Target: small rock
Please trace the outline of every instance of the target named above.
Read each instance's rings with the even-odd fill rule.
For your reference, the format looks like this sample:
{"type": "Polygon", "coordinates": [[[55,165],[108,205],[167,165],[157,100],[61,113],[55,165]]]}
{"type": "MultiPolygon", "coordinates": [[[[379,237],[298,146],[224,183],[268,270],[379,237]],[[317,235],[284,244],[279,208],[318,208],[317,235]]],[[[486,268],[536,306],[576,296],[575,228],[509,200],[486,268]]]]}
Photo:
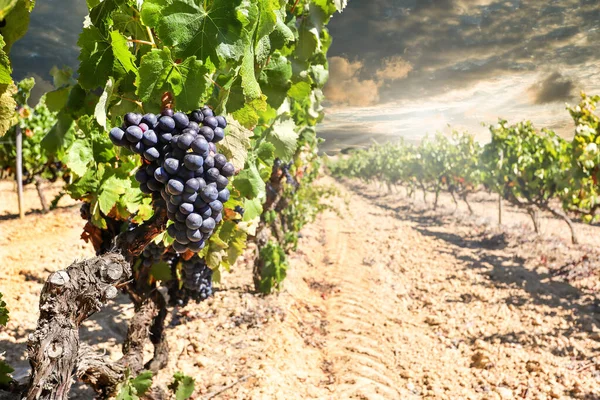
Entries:
{"type": "Polygon", "coordinates": [[[503,399],[513,399],[513,394],[512,390],[509,389],[504,387],[497,387],[495,390],[495,392],[499,394],[502,400],[503,399]]]}

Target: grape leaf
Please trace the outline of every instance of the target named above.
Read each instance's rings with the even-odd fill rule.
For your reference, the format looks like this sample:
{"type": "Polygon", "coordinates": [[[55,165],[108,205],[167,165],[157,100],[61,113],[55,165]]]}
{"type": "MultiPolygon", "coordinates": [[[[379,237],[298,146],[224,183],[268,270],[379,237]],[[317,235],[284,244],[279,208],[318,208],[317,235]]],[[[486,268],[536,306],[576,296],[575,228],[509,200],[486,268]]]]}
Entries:
{"type": "Polygon", "coordinates": [[[108,214],[116,204],[124,193],[131,188],[131,181],[128,179],[122,179],[113,174],[109,176],[106,180],[102,182],[98,198],[100,209],[104,214],[108,214]]]}
{"type": "Polygon", "coordinates": [[[226,130],[226,134],[223,140],[220,142],[219,147],[223,153],[234,166],[236,170],[243,168],[247,155],[247,149],[250,148],[250,139],[252,136],[252,131],[246,129],[242,126],[230,116],[226,116],[229,122],[226,130]]]}
{"type": "Polygon", "coordinates": [[[115,60],[115,69],[122,70],[123,73],[130,72],[135,72],[137,69],[134,63],[135,59],[133,55],[130,51],[127,43],[127,39],[120,32],[116,31],[111,31],[110,34],[112,49],[115,60]]]}
{"type": "Polygon", "coordinates": [[[6,302],[2,300],[3,295],[0,292],[0,326],[6,326],[7,323],[9,318],[9,312],[7,308],[5,307],[7,306],[6,302]]]}
{"type": "Polygon", "coordinates": [[[67,101],[69,94],[71,90],[71,87],[62,87],[64,88],[57,89],[53,91],[46,93],[46,103],[50,111],[54,112],[58,112],[63,108],[67,101]]]}
{"type": "Polygon", "coordinates": [[[107,110],[108,102],[112,96],[113,88],[113,80],[114,79],[110,78],[106,83],[104,90],[97,104],[96,105],[94,115],[99,124],[106,129],[108,129],[107,122],[107,110]]]}
{"type": "Polygon", "coordinates": [[[7,53],[3,49],[5,43],[2,35],[0,33],[0,85],[5,85],[9,84],[13,82],[11,76],[12,70],[9,58],[7,53]]]}
{"type": "Polygon", "coordinates": [[[0,20],[5,18],[7,16],[17,3],[18,0],[2,0],[0,3],[0,20]]]}
{"type": "Polygon", "coordinates": [[[159,38],[168,46],[175,47],[175,57],[184,59],[188,57],[195,56],[202,61],[209,59],[217,66],[221,60],[233,59],[238,61],[244,52],[242,25],[238,19],[233,17],[236,13],[236,9],[240,4],[242,0],[212,0],[205,9],[206,2],[199,0],[174,0],[165,6],[165,0],[147,0],[143,2],[142,14],[150,27],[155,27],[159,38]],[[151,15],[159,11],[159,15],[151,15]]]}
{"type": "Polygon", "coordinates": [[[8,364],[1,360],[0,361],[0,387],[7,385],[12,381],[12,379],[10,375],[15,370],[8,365],[8,364]]]}
{"type": "Polygon", "coordinates": [[[13,96],[17,91],[16,85],[12,84],[5,85],[7,84],[0,85],[0,137],[4,135],[13,124],[13,118],[17,104],[13,96]]]}
{"type": "Polygon", "coordinates": [[[164,261],[156,263],[151,266],[150,273],[153,278],[164,282],[168,281],[172,279],[171,268],[169,264],[164,261]]]}
{"type": "Polygon", "coordinates": [[[306,98],[310,95],[312,89],[310,85],[306,82],[298,82],[291,86],[288,92],[288,96],[293,99],[298,100],[302,100],[306,98]]]}
{"type": "Polygon", "coordinates": [[[35,2],[28,0],[18,0],[14,7],[4,19],[6,24],[2,29],[2,34],[5,43],[3,49],[6,54],[10,54],[10,50],[13,44],[22,37],[24,36],[28,29],[30,18],[30,13],[35,2]]]}
{"type": "Polygon", "coordinates": [[[272,55],[268,64],[264,67],[259,76],[258,81],[263,88],[263,92],[267,97],[267,101],[270,106],[276,109],[281,105],[286,97],[291,84],[290,80],[292,76],[292,66],[286,57],[278,53],[272,55]]]}
{"type": "Polygon", "coordinates": [[[263,95],[261,97],[245,103],[245,104],[241,109],[237,110],[232,113],[235,119],[243,126],[249,129],[253,129],[257,124],[260,118],[260,114],[266,111],[267,109],[266,97],[263,95]]]}
{"type": "Polygon", "coordinates": [[[87,172],[89,163],[95,160],[90,142],[86,140],[77,140],[72,143],[70,147],[66,151],[63,162],[69,167],[72,172],[81,177],[87,172]]]}
{"type": "Polygon", "coordinates": [[[151,104],[157,109],[160,105],[160,96],[165,91],[170,91],[174,94],[178,109],[188,111],[196,108],[208,97],[208,93],[212,86],[205,75],[209,72],[210,64],[205,65],[194,57],[187,58],[183,63],[179,64],[172,60],[171,53],[167,47],[160,50],[153,50],[142,57],[136,94],[140,97],[142,102],[151,104]]]}
{"type": "Polygon", "coordinates": [[[254,161],[250,162],[249,163],[248,167],[241,171],[235,178],[232,185],[239,191],[242,196],[252,199],[255,198],[263,199],[266,193],[265,190],[266,186],[254,161]]]}
{"type": "Polygon", "coordinates": [[[179,371],[175,373],[173,377],[173,382],[169,386],[170,390],[175,393],[176,400],[186,400],[190,398],[193,393],[195,389],[195,382],[194,378],[190,377],[179,371]]]}
{"type": "Polygon", "coordinates": [[[275,156],[286,162],[291,160],[296,150],[298,135],[296,131],[296,125],[292,119],[281,117],[269,129],[266,134],[267,139],[275,146],[275,156]]]}

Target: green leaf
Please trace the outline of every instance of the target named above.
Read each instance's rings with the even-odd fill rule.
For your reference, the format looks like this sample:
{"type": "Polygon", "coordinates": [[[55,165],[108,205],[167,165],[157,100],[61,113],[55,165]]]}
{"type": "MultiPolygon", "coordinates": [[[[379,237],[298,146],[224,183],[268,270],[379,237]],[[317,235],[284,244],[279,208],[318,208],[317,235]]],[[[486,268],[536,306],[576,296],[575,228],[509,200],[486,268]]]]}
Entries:
{"type": "Polygon", "coordinates": [[[16,85],[12,84],[5,85],[0,85],[0,138],[4,135],[13,124],[13,118],[15,114],[15,111],[17,104],[13,96],[17,91],[16,85]]]}
{"type": "Polygon", "coordinates": [[[71,87],[65,87],[46,93],[46,103],[49,110],[53,112],[57,112],[61,110],[65,105],[69,96],[70,90],[71,92],[71,87]]]}
{"type": "Polygon", "coordinates": [[[112,50],[115,61],[115,69],[120,70],[124,73],[129,72],[135,72],[137,69],[135,65],[135,59],[129,48],[127,43],[127,39],[121,33],[117,31],[110,31],[112,50]]]}
{"type": "Polygon", "coordinates": [[[9,58],[7,54],[3,49],[5,45],[5,43],[2,35],[0,33],[0,85],[5,85],[9,84],[13,82],[11,76],[12,70],[9,58]]]}
{"type": "Polygon", "coordinates": [[[253,199],[245,199],[244,204],[244,210],[243,221],[250,221],[258,217],[262,214],[263,211],[262,202],[257,198],[253,199]]]}
{"type": "Polygon", "coordinates": [[[72,128],[74,124],[73,118],[65,111],[61,111],[58,115],[56,124],[52,128],[44,137],[41,142],[42,147],[50,154],[56,154],[66,143],[69,133],[73,132],[72,128]]]}
{"type": "Polygon", "coordinates": [[[255,198],[264,199],[266,186],[255,163],[253,161],[249,166],[240,172],[235,178],[232,185],[239,191],[242,196],[252,199],[255,198]]]}
{"type": "Polygon", "coordinates": [[[79,73],[79,83],[84,88],[90,90],[100,86],[104,86],[109,76],[111,76],[113,71],[114,58],[109,40],[102,34],[98,28],[92,26],[84,28],[77,43],[81,50],[79,58],[80,64],[78,71],[79,73]]]}
{"type": "Polygon", "coordinates": [[[115,175],[111,175],[103,182],[99,192],[98,201],[101,211],[107,216],[109,213],[116,204],[120,198],[127,190],[131,188],[131,181],[128,179],[123,179],[119,178],[115,175]]]}
{"type": "Polygon", "coordinates": [[[131,381],[131,385],[135,388],[137,396],[140,396],[146,393],[152,384],[152,374],[151,370],[142,372],[135,378],[131,381]]]}
{"type": "Polygon", "coordinates": [[[150,271],[151,276],[158,280],[165,282],[172,279],[171,267],[166,261],[162,261],[152,265],[150,271]]]}
{"type": "Polygon", "coordinates": [[[2,293],[0,293],[0,326],[6,326],[7,323],[9,319],[9,312],[7,308],[6,309],[7,304],[2,299],[2,293]]]}
{"type": "Polygon", "coordinates": [[[0,360],[0,388],[9,384],[12,382],[12,377],[9,375],[15,370],[12,368],[6,363],[4,361],[0,360]]]}
{"type": "Polygon", "coordinates": [[[94,116],[99,124],[103,127],[108,130],[107,119],[107,114],[108,102],[112,96],[113,88],[113,80],[114,79],[110,78],[106,83],[104,90],[97,103],[94,112],[94,116]]]}
{"type": "Polygon", "coordinates": [[[286,57],[278,53],[271,56],[269,63],[263,69],[259,77],[259,81],[263,89],[263,93],[267,96],[267,101],[270,106],[276,109],[281,105],[286,97],[291,85],[290,80],[292,76],[292,64],[286,57]]]}
{"type": "Polygon", "coordinates": [[[311,85],[306,82],[298,82],[291,86],[288,92],[288,96],[296,100],[305,100],[310,94],[312,90],[311,85]]]}
{"type": "Polygon", "coordinates": [[[29,0],[18,0],[14,7],[10,12],[10,14],[3,18],[5,21],[5,25],[2,29],[2,34],[5,44],[3,49],[6,54],[10,54],[11,46],[18,40],[24,36],[28,29],[30,19],[30,15],[34,2],[29,0]]]}
{"type": "Polygon", "coordinates": [[[67,150],[63,161],[69,168],[72,171],[79,176],[83,176],[87,172],[89,164],[94,161],[93,151],[90,142],[86,140],[79,140],[73,142],[67,150]]]}
{"type": "Polygon", "coordinates": [[[195,389],[195,382],[194,378],[186,375],[182,372],[176,372],[173,377],[173,382],[169,385],[169,389],[174,392],[177,400],[186,400],[190,398],[193,393],[195,389]]]}
{"type": "Polygon", "coordinates": [[[246,103],[241,109],[237,110],[232,113],[235,119],[243,126],[249,129],[253,129],[257,124],[260,118],[260,114],[266,111],[267,109],[266,97],[264,95],[259,98],[246,103]]]}
{"type": "Polygon", "coordinates": [[[230,116],[226,116],[229,122],[226,130],[224,139],[219,144],[219,149],[228,159],[234,166],[236,170],[243,168],[247,157],[248,149],[250,146],[250,139],[253,135],[252,131],[246,129],[242,126],[230,116]]]}
{"type": "Polygon", "coordinates": [[[296,131],[296,125],[292,119],[279,118],[271,127],[267,132],[267,140],[275,146],[275,156],[286,162],[291,160],[296,150],[298,135],[296,131]]]}
{"type": "Polygon", "coordinates": [[[167,46],[174,47],[175,57],[184,59],[188,57],[196,56],[199,60],[204,61],[210,58],[215,65],[219,64],[220,60],[239,60],[244,52],[242,33],[242,25],[238,19],[234,17],[241,0],[214,0],[210,2],[199,0],[173,0],[164,8],[165,0],[146,0],[143,5],[142,12],[145,17],[145,21],[155,27],[159,38],[167,46]],[[153,12],[160,11],[159,15],[149,18],[148,6],[153,12]]]}

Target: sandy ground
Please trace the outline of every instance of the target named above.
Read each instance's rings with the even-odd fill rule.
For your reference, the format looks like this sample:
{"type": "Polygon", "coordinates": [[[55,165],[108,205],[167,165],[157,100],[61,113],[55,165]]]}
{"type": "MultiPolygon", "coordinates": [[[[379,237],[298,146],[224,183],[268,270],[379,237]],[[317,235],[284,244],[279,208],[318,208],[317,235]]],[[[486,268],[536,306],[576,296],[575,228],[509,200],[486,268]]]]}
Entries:
{"type": "MultiPolygon", "coordinates": [[[[167,368],[160,373],[155,384],[164,386],[178,369],[197,378],[195,399],[571,399],[600,399],[600,283],[597,227],[582,227],[583,245],[571,246],[560,222],[545,220],[545,235],[533,236],[527,216],[509,208],[505,214],[506,227],[496,228],[493,199],[484,196],[475,203],[475,216],[468,215],[461,206],[455,214],[450,200],[444,196],[440,209],[435,213],[417,201],[354,182],[338,184],[343,196],[336,204],[340,213],[326,212],[302,232],[298,251],[290,256],[290,269],[283,290],[277,295],[263,297],[252,292],[250,266],[243,260],[224,276],[222,284],[212,300],[184,307],[170,319],[168,334],[172,354],[167,368]]],[[[37,315],[37,296],[48,273],[68,265],[74,259],[92,255],[92,249],[79,240],[82,224],[77,206],[66,206],[47,215],[29,214],[24,221],[0,216],[0,258],[3,262],[0,290],[5,293],[13,316],[8,328],[0,331],[0,349],[21,374],[26,373],[26,334],[34,328],[37,315]]],[[[84,325],[82,338],[108,350],[115,359],[120,356],[119,344],[132,311],[125,297],[121,297],[84,325]]],[[[13,200],[12,185],[0,182],[0,214],[11,209],[5,202],[13,200]]],[[[90,399],[90,393],[76,388],[72,399],[90,399]]]]}

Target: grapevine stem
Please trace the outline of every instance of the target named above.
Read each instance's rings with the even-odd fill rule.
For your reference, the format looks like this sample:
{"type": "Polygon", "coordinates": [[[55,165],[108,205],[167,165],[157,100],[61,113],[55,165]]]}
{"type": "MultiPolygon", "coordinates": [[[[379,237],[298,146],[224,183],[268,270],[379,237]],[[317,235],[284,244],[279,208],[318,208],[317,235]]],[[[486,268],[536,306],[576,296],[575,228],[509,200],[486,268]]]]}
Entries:
{"type": "Polygon", "coordinates": [[[154,37],[150,28],[151,27],[146,26],[146,29],[151,42],[154,48],[155,46],[156,48],[156,44],[154,38],[154,37]]]}
{"type": "Polygon", "coordinates": [[[135,39],[128,39],[128,42],[143,44],[149,45],[153,47],[156,47],[156,44],[153,42],[141,40],[135,39]]]}
{"type": "Polygon", "coordinates": [[[211,78],[209,78],[211,77],[207,75],[209,74],[205,75],[207,79],[208,79],[216,86],[221,90],[223,90],[225,89],[221,86],[211,78]]]}
{"type": "Polygon", "coordinates": [[[296,8],[298,3],[299,3],[299,0],[296,0],[290,12],[292,14],[294,13],[295,9],[296,8]]]}

